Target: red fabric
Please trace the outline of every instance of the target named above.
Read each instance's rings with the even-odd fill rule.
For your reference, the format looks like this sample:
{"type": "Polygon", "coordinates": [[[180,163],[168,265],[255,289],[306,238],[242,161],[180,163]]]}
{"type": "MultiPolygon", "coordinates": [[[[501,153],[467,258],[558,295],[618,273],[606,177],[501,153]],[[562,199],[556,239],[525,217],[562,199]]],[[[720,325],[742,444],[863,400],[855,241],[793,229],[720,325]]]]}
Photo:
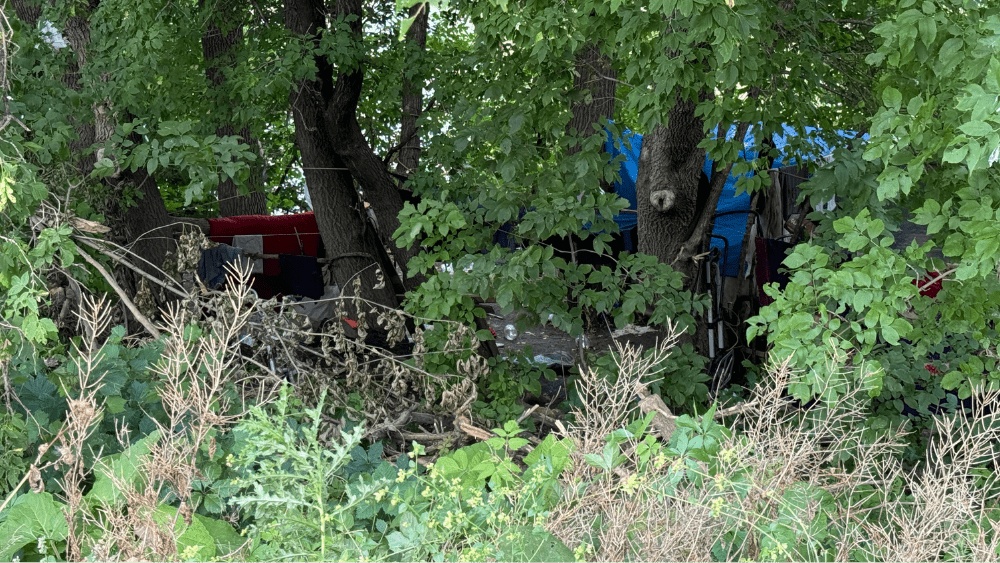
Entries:
{"type": "Polygon", "coordinates": [[[934,272],[928,274],[923,280],[914,280],[912,283],[920,289],[920,295],[935,298],[938,293],[942,288],[942,279],[939,279],[933,283],[928,283],[940,274],[938,272],[934,272]]]}
{"type": "MultiPolygon", "coordinates": [[[[314,212],[298,214],[273,216],[251,215],[209,219],[210,230],[209,238],[215,242],[232,245],[234,235],[262,235],[264,254],[286,254],[319,257],[320,238],[314,212]]],[[[267,299],[281,292],[279,280],[272,277],[280,275],[279,259],[264,259],[264,274],[252,276],[252,286],[261,298],[267,299]]]]}

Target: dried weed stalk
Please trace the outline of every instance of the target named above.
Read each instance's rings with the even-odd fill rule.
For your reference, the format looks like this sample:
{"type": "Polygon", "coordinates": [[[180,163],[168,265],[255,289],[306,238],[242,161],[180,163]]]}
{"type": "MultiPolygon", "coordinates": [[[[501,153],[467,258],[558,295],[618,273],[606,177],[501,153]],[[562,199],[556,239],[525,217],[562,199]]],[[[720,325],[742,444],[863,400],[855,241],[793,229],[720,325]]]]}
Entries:
{"type": "Polygon", "coordinates": [[[827,386],[817,395],[823,398],[805,408],[794,406],[784,394],[792,374],[787,363],[773,367],[767,380],[733,424],[734,436],[724,444],[710,472],[707,464],[657,460],[642,471],[629,462],[581,487],[594,472],[580,468],[583,454],[599,451],[606,442],[601,438],[622,425],[630,406],[627,400],[633,383],[644,378],[653,364],[641,364],[639,354],[622,352],[621,376],[614,385],[589,373],[582,376],[581,393],[585,407],[567,434],[581,450],[573,456],[575,467],[564,474],[564,501],[553,511],[546,527],[571,547],[600,546],[587,554],[591,560],[709,560],[718,558],[719,538],[728,537],[727,552],[749,560],[809,558],[810,549],[846,562],[864,554],[875,560],[926,561],[944,560],[996,561],[1000,540],[995,533],[996,485],[993,479],[974,478],[976,468],[995,461],[1000,440],[1000,414],[989,410],[1000,398],[1000,393],[981,394],[972,413],[958,413],[937,419],[936,440],[928,450],[926,463],[918,470],[904,471],[898,460],[904,432],[897,428],[873,437],[864,424],[869,399],[863,385],[832,384],[854,380],[838,371],[843,359],[832,355],[825,373],[827,386]],[[827,513],[825,529],[837,544],[810,545],[818,511],[827,513]],[[776,540],[772,525],[778,518],[795,532],[791,546],[776,540]],[[800,490],[811,490],[829,502],[789,502],[800,490]],[[677,489],[667,485],[678,481],[678,472],[684,473],[677,489]]]}
{"type": "MultiPolygon", "coordinates": [[[[160,395],[167,418],[167,423],[157,423],[159,440],[152,444],[142,467],[143,481],[138,485],[122,479],[114,471],[106,471],[125,500],[119,506],[104,506],[100,511],[101,518],[92,522],[103,529],[101,541],[94,546],[94,553],[101,559],[163,559],[175,556],[176,538],[174,532],[178,518],[189,524],[197,507],[192,502],[193,486],[203,477],[197,467],[199,452],[205,449],[211,458],[216,454],[215,435],[235,420],[239,413],[234,414],[227,389],[239,377],[237,348],[245,325],[252,313],[248,271],[235,271],[239,281],[227,292],[216,295],[212,304],[215,315],[206,319],[203,315],[204,302],[192,300],[173,304],[163,313],[164,351],[159,362],[150,368],[161,380],[160,395]],[[153,516],[165,499],[179,501],[179,507],[173,519],[167,522],[156,521],[153,516]],[[192,326],[202,330],[201,335],[192,335],[192,326]]],[[[128,429],[120,429],[119,439],[127,446],[128,429]]]]}
{"type": "Polygon", "coordinates": [[[399,310],[385,308],[359,297],[361,280],[356,277],[350,288],[354,295],[343,294],[333,298],[312,300],[313,304],[332,303],[332,318],[318,327],[301,312],[303,303],[287,299],[258,302],[247,325],[247,339],[256,347],[254,359],[273,373],[295,383],[297,394],[311,404],[326,390],[328,410],[343,409],[355,420],[365,420],[371,428],[399,418],[400,414],[417,408],[456,414],[475,400],[477,380],[489,369],[484,359],[474,354],[475,332],[461,323],[436,320],[436,331],[447,330],[447,337],[442,350],[429,351],[424,323],[429,321],[415,318],[399,310]],[[446,358],[470,357],[456,362],[454,373],[435,373],[427,368],[433,354],[446,358]]]}
{"type": "Polygon", "coordinates": [[[888,476],[897,478],[911,494],[867,511],[851,507],[845,512],[845,540],[843,558],[852,550],[869,553],[881,559],[899,561],[997,561],[1000,557],[1000,535],[993,533],[997,526],[997,484],[995,474],[977,476],[976,469],[995,463],[1000,451],[1000,413],[992,410],[1000,399],[1000,391],[979,391],[974,394],[973,406],[969,412],[963,410],[935,419],[935,431],[927,451],[925,463],[916,469],[904,472],[895,460],[884,461],[880,468],[888,476]],[[850,526],[851,521],[864,522],[862,526],[850,526]]]}
{"type": "Polygon", "coordinates": [[[85,443],[103,416],[103,408],[96,399],[97,392],[101,387],[104,374],[97,373],[97,354],[100,347],[97,338],[106,331],[110,323],[110,309],[104,299],[95,300],[89,296],[83,295],[84,306],[80,318],[85,328],[85,339],[72,360],[76,363],[78,378],[78,390],[75,398],[66,390],[68,408],[65,424],[55,439],[56,446],[59,456],[55,463],[64,470],[61,484],[66,504],[65,514],[68,527],[67,548],[67,560],[80,560],[82,556],[80,526],[84,518],[83,491],[89,471],[84,465],[85,443]]]}

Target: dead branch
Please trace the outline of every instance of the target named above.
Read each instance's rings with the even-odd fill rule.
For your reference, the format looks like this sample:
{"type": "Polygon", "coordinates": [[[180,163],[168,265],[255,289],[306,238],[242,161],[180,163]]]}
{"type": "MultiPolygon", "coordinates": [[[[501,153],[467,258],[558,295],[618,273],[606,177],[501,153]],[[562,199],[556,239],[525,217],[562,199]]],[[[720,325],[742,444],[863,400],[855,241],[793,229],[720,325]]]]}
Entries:
{"type": "Polygon", "coordinates": [[[77,252],[86,261],[96,269],[98,270],[108,283],[115,291],[129,310],[148,332],[155,338],[160,338],[161,334],[159,330],[154,326],[146,316],[141,313],[126,293],[118,284],[114,278],[103,266],[87,253],[74,244],[77,252]]]}

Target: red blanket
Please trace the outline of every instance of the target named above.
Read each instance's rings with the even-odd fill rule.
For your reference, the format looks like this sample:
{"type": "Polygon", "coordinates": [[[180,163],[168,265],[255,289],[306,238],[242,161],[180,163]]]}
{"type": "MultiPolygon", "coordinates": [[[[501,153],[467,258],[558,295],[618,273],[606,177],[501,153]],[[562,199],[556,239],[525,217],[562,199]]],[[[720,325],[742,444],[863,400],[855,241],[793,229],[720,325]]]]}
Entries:
{"type": "MultiPolygon", "coordinates": [[[[316,221],[313,211],[300,214],[273,216],[250,215],[213,219],[209,219],[210,229],[210,238],[214,241],[232,246],[233,235],[254,235],[259,234],[263,236],[263,253],[268,254],[285,254],[319,257],[320,238],[316,221]]],[[[281,274],[278,259],[265,259],[263,275],[276,276],[281,274]]]]}
{"type": "MultiPolygon", "coordinates": [[[[320,239],[317,223],[313,212],[298,214],[274,216],[251,215],[209,219],[210,229],[209,238],[215,242],[232,245],[234,235],[262,235],[264,254],[286,254],[319,257],[320,239]]],[[[260,298],[266,299],[281,293],[281,283],[277,277],[281,274],[278,258],[264,260],[264,273],[251,275],[251,283],[260,298]]]]}

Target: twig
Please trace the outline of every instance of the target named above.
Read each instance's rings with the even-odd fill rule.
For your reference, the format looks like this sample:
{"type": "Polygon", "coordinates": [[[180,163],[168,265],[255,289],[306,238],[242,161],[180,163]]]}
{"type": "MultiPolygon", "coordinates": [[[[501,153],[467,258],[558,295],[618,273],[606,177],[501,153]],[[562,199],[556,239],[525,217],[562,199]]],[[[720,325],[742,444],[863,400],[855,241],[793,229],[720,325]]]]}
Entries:
{"type": "Polygon", "coordinates": [[[517,422],[519,424],[526,418],[532,414],[538,407],[539,405],[531,405],[531,408],[522,413],[520,417],[518,417],[517,422]]]}
{"type": "Polygon", "coordinates": [[[159,330],[151,323],[147,317],[140,312],[125,292],[117,283],[114,278],[103,266],[87,253],[75,245],[78,254],[102,274],[107,282],[115,291],[129,310],[150,334],[155,338],[160,338],[161,334],[159,330]]]}
{"type": "Polygon", "coordinates": [[[925,283],[920,283],[918,280],[918,293],[910,296],[906,297],[904,301],[908,303],[915,295],[919,295],[924,289],[945,278],[956,271],[958,267],[952,267],[944,272],[940,273],[936,276],[925,283]]]}
{"type": "Polygon", "coordinates": [[[128,268],[143,277],[182,298],[188,298],[191,296],[185,292],[172,287],[161,280],[147,273],[137,266],[118,256],[112,253],[107,249],[93,243],[88,240],[73,236],[77,241],[104,254],[119,264],[128,268]]]}
{"type": "Polygon", "coordinates": [[[140,255],[125,247],[106,240],[80,235],[74,235],[77,240],[85,240],[102,244],[111,244],[124,253],[133,256],[160,273],[169,278],[168,274],[157,265],[151,262],[140,255]]]}

